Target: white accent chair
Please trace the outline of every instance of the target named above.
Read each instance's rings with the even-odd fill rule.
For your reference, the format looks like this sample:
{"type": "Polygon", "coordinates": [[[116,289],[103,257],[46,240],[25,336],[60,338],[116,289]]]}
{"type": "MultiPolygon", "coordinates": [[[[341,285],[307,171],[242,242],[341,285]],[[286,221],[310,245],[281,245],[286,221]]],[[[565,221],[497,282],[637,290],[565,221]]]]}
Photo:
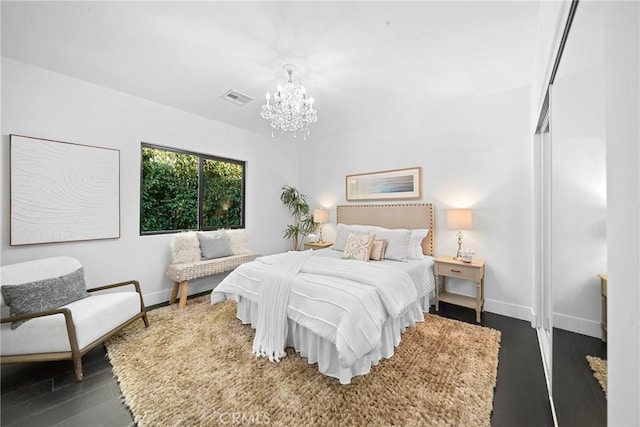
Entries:
{"type": "MultiPolygon", "coordinates": [[[[88,289],[89,296],[55,309],[10,317],[8,308],[0,291],[0,306],[2,313],[0,332],[0,363],[36,362],[41,361],[72,360],[77,380],[83,380],[82,356],[134,321],[141,318],[147,328],[149,324],[139,283],[134,280],[88,289]],[[15,329],[11,329],[11,321],[30,319],[15,329]],[[99,292],[122,287],[131,287],[118,292],[99,292]]],[[[0,270],[0,286],[18,285],[63,276],[83,267],[77,259],[69,257],[54,257],[2,266],[0,270]]]]}

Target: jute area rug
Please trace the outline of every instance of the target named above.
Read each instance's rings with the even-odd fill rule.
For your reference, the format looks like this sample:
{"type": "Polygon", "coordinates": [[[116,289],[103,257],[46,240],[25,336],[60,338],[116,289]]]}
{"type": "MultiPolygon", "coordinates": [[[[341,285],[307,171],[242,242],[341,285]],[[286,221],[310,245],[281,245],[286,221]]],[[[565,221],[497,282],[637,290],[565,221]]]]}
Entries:
{"type": "Polygon", "coordinates": [[[607,397],[607,361],[597,357],[588,355],[587,354],[586,358],[593,372],[594,377],[597,379],[605,394],[607,397]]]}
{"type": "Polygon", "coordinates": [[[139,321],[107,342],[108,355],[125,400],[139,426],[201,426],[230,425],[337,426],[386,425],[409,426],[489,426],[497,372],[500,331],[429,315],[415,328],[408,328],[392,359],[383,360],[367,375],[354,378],[350,385],[340,385],[338,380],[319,374],[316,364],[310,365],[290,348],[280,364],[257,358],[251,353],[254,330],[235,318],[235,303],[230,301],[212,306],[208,295],[189,301],[186,309],[178,310],[176,305],[149,311],[150,328],[145,329],[139,321]]]}

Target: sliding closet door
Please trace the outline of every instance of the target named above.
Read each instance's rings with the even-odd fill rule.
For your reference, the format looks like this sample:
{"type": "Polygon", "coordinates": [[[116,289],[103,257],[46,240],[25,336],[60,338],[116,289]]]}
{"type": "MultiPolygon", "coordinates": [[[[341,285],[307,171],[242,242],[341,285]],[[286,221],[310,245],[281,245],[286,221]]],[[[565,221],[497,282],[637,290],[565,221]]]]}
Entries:
{"type": "MultiPolygon", "coordinates": [[[[601,334],[601,303],[599,273],[606,273],[606,163],[603,28],[600,2],[579,2],[554,82],[551,97],[551,219],[552,226],[551,243],[551,281],[553,285],[553,302],[554,352],[567,351],[562,344],[572,338],[566,331],[594,337],[597,344],[601,334]]],[[[582,381],[592,380],[587,376],[570,375],[566,363],[587,365],[584,355],[567,362],[566,354],[553,361],[553,395],[559,425],[575,425],[575,417],[582,409],[574,406],[575,396],[586,388],[582,381]]],[[[579,405],[592,405],[588,400],[579,405]]]]}
{"type": "Polygon", "coordinates": [[[553,226],[551,239],[554,327],[600,338],[601,303],[598,273],[606,273],[606,180],[605,111],[603,41],[601,20],[598,10],[601,4],[593,2],[581,2],[577,10],[551,93],[551,221],[553,226]]]}

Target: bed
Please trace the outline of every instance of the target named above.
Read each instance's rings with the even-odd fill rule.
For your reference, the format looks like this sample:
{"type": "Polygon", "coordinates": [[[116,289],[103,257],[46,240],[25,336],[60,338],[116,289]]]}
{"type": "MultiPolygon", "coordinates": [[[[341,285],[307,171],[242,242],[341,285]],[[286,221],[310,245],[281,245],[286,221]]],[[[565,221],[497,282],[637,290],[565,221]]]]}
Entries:
{"type": "Polygon", "coordinates": [[[336,211],[337,232],[335,245],[339,250],[331,248],[307,252],[302,255],[291,252],[266,256],[242,265],[232,272],[211,292],[212,305],[232,298],[237,304],[237,317],[245,324],[250,324],[255,328],[259,321],[261,296],[261,289],[274,265],[290,263],[291,257],[304,257],[291,280],[286,307],[286,346],[292,347],[311,364],[316,363],[321,373],[338,379],[341,384],[349,384],[353,377],[366,374],[383,358],[391,358],[404,330],[422,321],[432,302],[435,284],[433,272],[434,239],[434,217],[432,204],[398,204],[394,205],[338,205],[336,211]],[[348,233],[373,234],[388,241],[387,255],[393,259],[366,262],[342,259],[342,241],[348,233]],[[409,230],[413,241],[404,259],[396,243],[406,238],[407,232],[401,230],[409,230]]]}

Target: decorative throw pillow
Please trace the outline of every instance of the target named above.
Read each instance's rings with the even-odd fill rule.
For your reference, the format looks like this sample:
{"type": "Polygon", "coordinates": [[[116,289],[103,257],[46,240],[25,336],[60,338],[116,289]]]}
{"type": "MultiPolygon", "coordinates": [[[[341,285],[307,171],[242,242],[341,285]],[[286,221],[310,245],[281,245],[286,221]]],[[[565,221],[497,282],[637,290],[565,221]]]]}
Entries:
{"type": "Polygon", "coordinates": [[[218,232],[203,234],[205,233],[197,233],[200,246],[201,255],[202,259],[212,259],[230,256],[233,254],[230,243],[225,232],[223,230],[218,232]]]}
{"type": "Polygon", "coordinates": [[[231,230],[224,230],[229,240],[233,254],[235,255],[251,253],[252,252],[249,246],[249,241],[248,234],[245,229],[233,229],[231,230]]]}
{"type": "MultiPolygon", "coordinates": [[[[6,303],[10,308],[10,315],[14,316],[22,314],[32,313],[54,309],[65,305],[85,297],[89,296],[86,287],[84,275],[84,270],[82,267],[73,272],[60,277],[41,280],[18,285],[5,285],[1,287],[2,294],[6,303]]],[[[28,320],[12,322],[11,329],[15,329],[28,320]]]]}
{"type": "Polygon", "coordinates": [[[375,236],[370,234],[360,235],[354,233],[350,233],[343,252],[343,258],[348,259],[353,259],[363,261],[369,261],[372,246],[375,236]]]}
{"type": "Polygon", "coordinates": [[[380,227],[376,227],[374,231],[378,239],[386,239],[388,242],[385,252],[385,259],[407,262],[408,260],[409,246],[411,231],[404,229],[388,229],[380,227]]]}
{"type": "Polygon", "coordinates": [[[429,229],[415,229],[411,230],[411,234],[410,238],[408,256],[411,259],[424,259],[422,244],[423,239],[427,237],[429,229]]]}
{"type": "Polygon", "coordinates": [[[387,244],[387,240],[374,240],[372,243],[372,247],[370,255],[370,259],[378,261],[384,260],[385,251],[387,244]]]}
{"type": "Polygon", "coordinates": [[[189,263],[201,261],[201,254],[199,240],[195,232],[183,232],[175,235],[171,243],[171,250],[173,263],[189,263]]]}

